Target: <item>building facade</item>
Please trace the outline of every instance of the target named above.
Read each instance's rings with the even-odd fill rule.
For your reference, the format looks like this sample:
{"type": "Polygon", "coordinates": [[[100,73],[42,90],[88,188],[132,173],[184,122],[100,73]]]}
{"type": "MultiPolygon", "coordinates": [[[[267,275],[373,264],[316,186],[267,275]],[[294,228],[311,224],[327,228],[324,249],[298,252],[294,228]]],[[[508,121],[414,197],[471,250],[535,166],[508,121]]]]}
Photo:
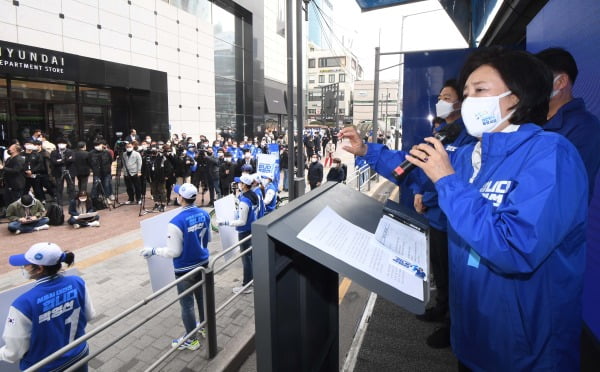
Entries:
{"type": "MultiPolygon", "coordinates": [[[[379,82],[378,117],[379,119],[378,124],[381,131],[385,133],[390,134],[401,121],[401,112],[398,107],[401,107],[401,99],[399,99],[399,87],[398,80],[385,80],[379,82]]],[[[364,80],[355,82],[354,89],[354,109],[353,124],[359,127],[370,127],[373,121],[374,87],[374,80],[364,80]]]]}
{"type": "Polygon", "coordinates": [[[356,57],[347,51],[341,52],[319,49],[313,44],[309,42],[307,57],[308,64],[307,69],[307,98],[306,111],[309,122],[332,122],[339,126],[345,122],[352,122],[353,110],[353,91],[355,82],[363,78],[363,71],[356,57]]]}
{"type": "Polygon", "coordinates": [[[111,143],[117,132],[127,132],[134,127],[139,134],[165,139],[171,133],[185,132],[197,139],[201,133],[212,139],[220,132],[240,139],[243,135],[252,135],[264,119],[264,4],[262,0],[202,0],[194,1],[172,0],[64,0],[60,1],[0,0],[0,140],[4,143],[16,138],[22,140],[38,128],[48,133],[53,140],[59,137],[88,141],[100,134],[111,143]]]}

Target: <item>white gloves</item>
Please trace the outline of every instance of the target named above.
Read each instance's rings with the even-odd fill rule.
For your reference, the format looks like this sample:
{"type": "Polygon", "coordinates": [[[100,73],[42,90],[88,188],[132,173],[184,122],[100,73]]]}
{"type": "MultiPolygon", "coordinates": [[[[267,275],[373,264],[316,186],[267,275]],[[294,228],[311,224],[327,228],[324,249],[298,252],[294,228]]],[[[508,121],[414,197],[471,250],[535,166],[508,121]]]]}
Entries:
{"type": "Polygon", "coordinates": [[[143,247],[140,251],[140,255],[146,258],[148,258],[155,254],[155,249],[151,247],[143,247]]]}

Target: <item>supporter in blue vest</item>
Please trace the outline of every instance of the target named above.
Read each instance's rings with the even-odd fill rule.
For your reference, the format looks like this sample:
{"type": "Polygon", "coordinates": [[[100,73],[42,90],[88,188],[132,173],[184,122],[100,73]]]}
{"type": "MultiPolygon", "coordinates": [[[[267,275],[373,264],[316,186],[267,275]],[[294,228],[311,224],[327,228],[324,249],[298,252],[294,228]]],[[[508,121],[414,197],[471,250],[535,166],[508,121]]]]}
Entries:
{"type": "Polygon", "coordinates": [[[583,278],[585,265],[585,231],[587,215],[588,185],[586,169],[575,147],[563,136],[543,131],[538,125],[546,122],[553,75],[542,62],[527,52],[494,48],[475,51],[463,67],[460,80],[466,97],[462,105],[462,118],[469,134],[479,139],[476,143],[462,146],[449,156],[440,140],[430,137],[410,150],[410,156],[375,144],[365,145],[357,138],[350,144],[384,175],[391,174],[391,168],[406,159],[424,171],[434,184],[438,195],[438,204],[448,219],[451,335],[452,348],[459,361],[460,370],[524,371],[529,370],[579,370],[583,278]]]}
{"type": "MultiPolygon", "coordinates": [[[[19,361],[19,368],[23,370],[27,369],[85,334],[86,324],[95,314],[85,283],[79,276],[64,276],[61,272],[63,262],[70,266],[74,263],[74,254],[67,251],[63,252],[59,246],[53,243],[45,242],[33,244],[25,254],[14,255],[9,258],[9,263],[13,266],[20,266],[25,278],[36,280],[35,285],[15,300],[9,309],[3,335],[4,345],[0,350],[0,360],[13,363],[19,361]]],[[[88,354],[88,342],[82,342],[36,371],[62,371],[73,365],[88,354]]],[[[88,371],[86,365],[76,371],[88,371]]]]}
{"type": "MultiPolygon", "coordinates": [[[[600,157],[598,153],[600,146],[600,122],[597,117],[587,110],[585,103],[582,98],[574,98],[572,92],[578,73],[577,65],[572,55],[564,49],[558,48],[548,48],[535,55],[542,60],[553,72],[553,90],[550,97],[548,121],[543,127],[544,130],[560,133],[566,137],[577,149],[585,165],[588,174],[589,190],[589,201],[591,202],[597,176],[600,165],[600,157]]],[[[584,327],[582,337],[582,371],[592,371],[600,367],[600,285],[600,249],[590,243],[587,247],[587,252],[583,296],[583,311],[584,327]]]]}
{"type": "MultiPolygon", "coordinates": [[[[237,203],[236,219],[231,221],[227,220],[219,221],[219,226],[234,226],[238,233],[238,237],[239,241],[251,235],[251,226],[254,221],[258,219],[260,207],[260,200],[257,194],[251,189],[254,181],[254,177],[248,174],[244,174],[234,179],[238,184],[238,188],[240,192],[237,203]]],[[[240,293],[243,289],[246,294],[252,293],[252,288],[248,287],[245,291],[244,288],[249,282],[253,280],[252,251],[242,256],[243,272],[243,277],[242,286],[233,288],[233,293],[240,293]]],[[[240,251],[243,252],[251,247],[251,240],[248,240],[240,245],[240,251]]]]}
{"type": "MultiPolygon", "coordinates": [[[[178,203],[182,206],[182,210],[168,223],[167,247],[145,247],[140,251],[141,255],[147,258],[156,255],[173,259],[175,277],[179,278],[200,267],[208,267],[209,257],[208,243],[211,239],[210,218],[208,213],[195,205],[197,191],[196,187],[189,183],[174,186],[174,191],[177,195],[178,203]]],[[[179,299],[182,319],[185,329],[186,335],[172,341],[172,346],[181,349],[197,350],[200,346],[198,339],[192,333],[197,328],[194,310],[194,297],[195,297],[199,315],[199,320],[202,324],[205,318],[203,300],[203,291],[202,286],[198,286],[189,294],[179,299]]],[[[177,292],[181,294],[202,280],[202,270],[177,284],[177,292]]],[[[204,328],[200,328],[199,332],[204,337],[206,336],[204,328]]]]}
{"type": "Polygon", "coordinates": [[[265,214],[267,214],[275,210],[277,203],[277,188],[273,182],[272,177],[265,175],[262,176],[263,182],[263,186],[265,194],[264,196],[265,214]]]}

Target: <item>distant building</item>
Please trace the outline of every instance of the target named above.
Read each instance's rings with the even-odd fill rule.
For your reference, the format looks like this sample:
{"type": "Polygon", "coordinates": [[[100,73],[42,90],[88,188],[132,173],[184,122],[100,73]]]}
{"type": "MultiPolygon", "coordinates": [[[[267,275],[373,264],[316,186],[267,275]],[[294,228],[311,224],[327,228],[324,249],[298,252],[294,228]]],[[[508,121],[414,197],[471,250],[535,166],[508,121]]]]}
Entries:
{"type": "Polygon", "coordinates": [[[315,44],[309,42],[307,53],[308,69],[307,67],[308,93],[306,107],[308,121],[337,121],[338,126],[344,122],[352,122],[352,112],[353,92],[355,81],[363,79],[363,70],[356,57],[348,51],[342,52],[337,52],[317,48],[315,44]]]}
{"type": "Polygon", "coordinates": [[[333,34],[331,28],[333,28],[333,6],[331,0],[312,0],[308,5],[308,41],[314,44],[317,49],[325,49],[331,46],[333,34]]]}
{"type": "MultiPolygon", "coordinates": [[[[400,121],[399,108],[401,104],[398,93],[398,80],[379,81],[379,105],[378,109],[379,129],[383,131],[387,130],[389,133],[400,121]]],[[[354,106],[353,124],[360,127],[365,124],[371,124],[373,119],[374,85],[374,80],[365,80],[355,82],[354,87],[354,106]]]]}

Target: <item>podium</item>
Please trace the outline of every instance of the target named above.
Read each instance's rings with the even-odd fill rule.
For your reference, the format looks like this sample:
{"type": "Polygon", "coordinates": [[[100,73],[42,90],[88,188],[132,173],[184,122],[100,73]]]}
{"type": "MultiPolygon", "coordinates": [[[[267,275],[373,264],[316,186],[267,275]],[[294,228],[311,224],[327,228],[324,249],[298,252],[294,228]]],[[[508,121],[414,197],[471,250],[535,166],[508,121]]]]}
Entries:
{"type": "MultiPolygon", "coordinates": [[[[339,371],[339,356],[338,273],[415,314],[424,313],[426,303],[404,293],[335,257],[297,238],[299,232],[327,205],[345,219],[373,234],[383,214],[383,204],[342,184],[328,182],[257,221],[252,226],[255,310],[257,367],[261,372],[282,371],[339,371]]],[[[423,281],[423,291],[428,292],[428,282],[423,281]]]]}

